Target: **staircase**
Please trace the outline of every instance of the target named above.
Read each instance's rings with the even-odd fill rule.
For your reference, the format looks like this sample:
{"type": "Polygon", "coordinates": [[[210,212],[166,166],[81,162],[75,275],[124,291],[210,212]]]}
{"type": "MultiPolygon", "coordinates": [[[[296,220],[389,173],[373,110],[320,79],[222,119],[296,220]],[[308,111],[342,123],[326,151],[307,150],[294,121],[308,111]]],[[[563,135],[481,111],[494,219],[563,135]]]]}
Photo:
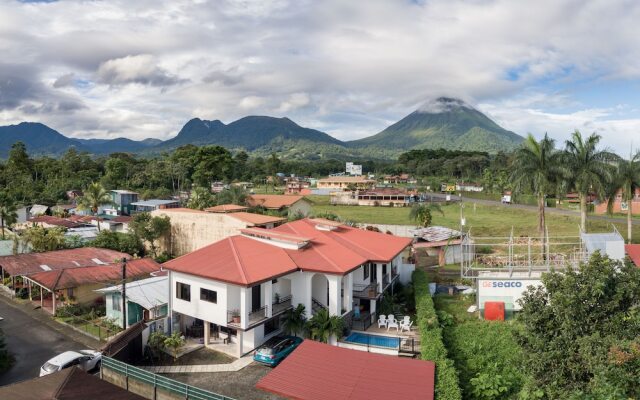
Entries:
{"type": "Polygon", "coordinates": [[[321,302],[314,298],[312,298],[312,314],[315,314],[322,309],[328,310],[328,307],[321,303],[321,302]]]}

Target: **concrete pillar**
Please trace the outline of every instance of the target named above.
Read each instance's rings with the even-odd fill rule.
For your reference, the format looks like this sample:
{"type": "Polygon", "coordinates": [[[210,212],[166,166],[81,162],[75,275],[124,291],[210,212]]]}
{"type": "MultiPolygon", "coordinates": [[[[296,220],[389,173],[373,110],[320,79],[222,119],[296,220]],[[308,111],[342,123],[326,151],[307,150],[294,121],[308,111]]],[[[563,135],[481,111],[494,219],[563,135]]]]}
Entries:
{"type": "Polygon", "coordinates": [[[351,311],[353,307],[352,293],[353,289],[353,276],[355,271],[348,274],[344,277],[344,303],[343,307],[348,311],[351,311]]]}
{"type": "Polygon", "coordinates": [[[42,310],[43,307],[43,289],[44,288],[40,287],[40,304],[42,310]]]}
{"type": "Polygon", "coordinates": [[[330,315],[341,315],[341,300],[340,293],[342,277],[337,275],[326,275],[328,280],[329,290],[329,311],[330,315]]]}
{"type": "Polygon", "coordinates": [[[376,300],[372,299],[370,301],[370,305],[371,321],[372,323],[375,322],[376,318],[376,300]]]}
{"type": "Polygon", "coordinates": [[[250,289],[245,287],[241,287],[240,294],[240,316],[241,318],[240,325],[242,329],[246,329],[249,325],[248,322],[250,303],[249,297],[250,289]]]}
{"type": "Polygon", "coordinates": [[[51,293],[52,293],[52,311],[54,316],[55,316],[56,310],[56,293],[54,289],[51,293]]]}
{"type": "MultiPolygon", "coordinates": [[[[32,301],[32,297],[31,282],[30,280],[25,280],[27,281],[28,289],[29,300],[32,301]]],[[[24,279],[26,279],[25,277],[24,279]]]]}
{"type": "Polygon", "coordinates": [[[383,279],[382,268],[382,264],[376,264],[377,273],[376,274],[377,280],[378,292],[380,292],[381,293],[383,289],[382,284],[383,279]]]}
{"type": "Polygon", "coordinates": [[[203,321],[204,327],[204,343],[205,347],[208,347],[210,342],[210,324],[207,320],[203,321]]]}
{"type": "Polygon", "coordinates": [[[243,354],[243,332],[239,330],[238,329],[237,338],[237,342],[238,340],[237,346],[238,358],[241,358],[243,354]]]}
{"type": "Polygon", "coordinates": [[[273,313],[272,307],[273,299],[273,286],[272,281],[269,281],[262,284],[263,285],[264,301],[263,301],[266,308],[267,317],[272,317],[273,313]]]}

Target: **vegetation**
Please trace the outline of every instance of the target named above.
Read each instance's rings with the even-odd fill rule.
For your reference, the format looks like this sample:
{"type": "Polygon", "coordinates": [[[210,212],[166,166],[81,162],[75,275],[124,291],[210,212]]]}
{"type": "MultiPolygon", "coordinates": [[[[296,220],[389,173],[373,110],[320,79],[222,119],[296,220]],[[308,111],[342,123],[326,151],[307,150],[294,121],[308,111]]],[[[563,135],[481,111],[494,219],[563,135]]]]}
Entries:
{"type": "Polygon", "coordinates": [[[2,240],[5,240],[5,227],[9,227],[14,224],[17,220],[17,211],[15,203],[11,197],[10,197],[5,189],[0,194],[0,227],[2,240]]]}
{"type": "Polygon", "coordinates": [[[6,371],[10,367],[14,360],[6,345],[5,338],[3,331],[0,328],[0,372],[6,371]]]}
{"type": "Polygon", "coordinates": [[[456,370],[451,359],[448,358],[447,350],[443,342],[442,327],[441,329],[432,298],[428,288],[428,280],[424,271],[420,270],[415,270],[412,277],[415,292],[417,319],[417,324],[420,331],[421,347],[421,359],[435,362],[436,366],[436,377],[435,394],[437,399],[442,400],[454,400],[461,399],[462,395],[456,370]]]}
{"type": "Polygon", "coordinates": [[[440,206],[436,203],[432,203],[428,204],[424,203],[417,203],[413,205],[409,214],[409,217],[415,221],[418,226],[423,227],[427,227],[431,225],[433,220],[432,211],[436,211],[444,216],[444,212],[440,206]]]}
{"type": "Polygon", "coordinates": [[[14,237],[14,250],[17,250],[17,246],[28,246],[35,252],[42,252],[62,249],[66,247],[66,239],[64,235],[65,229],[60,227],[50,228],[45,228],[38,226],[26,228],[19,237],[14,237]]]}
{"type": "Polygon", "coordinates": [[[174,358],[174,363],[176,359],[177,361],[179,350],[185,345],[185,340],[178,331],[174,333],[164,339],[163,346],[170,351],[174,358]]]}
{"type": "MultiPolygon", "coordinates": [[[[81,210],[90,211],[95,216],[98,212],[100,207],[104,205],[108,205],[112,204],[112,200],[108,191],[98,182],[93,182],[84,189],[83,196],[78,199],[78,208],[81,210]]],[[[98,224],[98,231],[100,231],[100,224],[98,224]]]]}
{"type": "Polygon", "coordinates": [[[627,206],[626,217],[627,215],[627,235],[628,243],[631,243],[632,235],[632,202],[634,198],[636,190],[640,189],[640,152],[638,152],[627,160],[621,159],[619,160],[612,180],[606,191],[608,214],[612,213],[615,199],[620,193],[622,201],[626,202],[627,206]]]}
{"type": "Polygon", "coordinates": [[[132,233],[114,232],[107,230],[101,232],[97,235],[96,239],[91,242],[91,246],[109,249],[133,255],[144,256],[145,252],[144,246],[139,238],[132,233]]]}
{"type": "Polygon", "coordinates": [[[344,329],[344,320],[339,316],[331,316],[327,309],[321,309],[306,322],[306,329],[309,337],[313,340],[328,343],[332,337],[341,337],[344,329]]]}
{"type": "Polygon", "coordinates": [[[286,311],[283,317],[283,331],[287,334],[296,336],[300,333],[304,331],[306,324],[306,320],[305,307],[303,304],[298,304],[296,308],[290,309],[286,311]]]}
{"type": "Polygon", "coordinates": [[[139,213],[134,216],[129,225],[129,228],[135,236],[149,245],[152,258],[158,258],[157,249],[157,240],[159,239],[169,232],[171,227],[169,217],[165,216],[152,216],[148,213],[139,213]]]}
{"type": "Polygon", "coordinates": [[[640,397],[640,389],[637,378],[640,374],[640,314],[637,306],[640,295],[640,270],[634,266],[615,262],[596,253],[587,264],[581,266],[578,271],[553,272],[542,276],[543,286],[528,288],[521,300],[522,310],[518,319],[523,325],[516,338],[524,351],[524,366],[533,377],[535,386],[541,388],[548,399],[624,399],[640,397]]]}

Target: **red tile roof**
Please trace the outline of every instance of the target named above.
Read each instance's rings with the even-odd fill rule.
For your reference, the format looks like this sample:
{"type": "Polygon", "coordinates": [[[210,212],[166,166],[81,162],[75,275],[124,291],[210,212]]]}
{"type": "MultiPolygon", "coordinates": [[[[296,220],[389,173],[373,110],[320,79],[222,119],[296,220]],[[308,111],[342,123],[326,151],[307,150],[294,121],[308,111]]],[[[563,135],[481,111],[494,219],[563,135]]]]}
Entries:
{"type": "Polygon", "coordinates": [[[332,399],[339,400],[399,399],[434,400],[435,365],[433,362],[389,356],[337,347],[309,340],[305,340],[299,347],[256,384],[257,388],[291,399],[316,400],[332,399]]]}
{"type": "Polygon", "coordinates": [[[627,255],[637,267],[640,267],[640,244],[626,244],[625,247],[625,251],[627,255]]]}
{"type": "Polygon", "coordinates": [[[237,235],[222,240],[162,264],[166,269],[212,279],[224,282],[246,286],[250,286],[296,270],[297,266],[282,248],[261,242],[244,236],[237,235]]]}
{"type": "Polygon", "coordinates": [[[70,220],[53,216],[41,215],[35,217],[28,220],[27,223],[40,224],[46,224],[55,226],[59,226],[67,228],[76,228],[84,225],[70,220]]]}
{"type": "Polygon", "coordinates": [[[295,203],[303,199],[305,196],[293,195],[251,195],[247,197],[247,204],[253,207],[261,206],[267,209],[279,209],[289,207],[295,203]]]}
{"type": "Polygon", "coordinates": [[[253,238],[237,235],[220,241],[163,264],[167,269],[234,284],[250,286],[281,275],[298,270],[344,275],[368,262],[389,262],[412,243],[410,238],[405,238],[343,226],[338,227],[332,226],[335,230],[327,231],[316,229],[316,225],[322,224],[322,220],[305,219],[288,223],[277,228],[266,230],[258,228],[244,229],[243,233],[253,236],[264,236],[266,240],[274,240],[274,245],[253,238]],[[304,247],[297,249],[280,248],[276,242],[284,242],[297,245],[308,242],[304,247]]]}
{"type": "Polygon", "coordinates": [[[71,249],[37,253],[31,253],[0,257],[0,265],[5,271],[11,275],[30,275],[48,270],[46,268],[53,270],[58,270],[83,266],[88,266],[106,264],[110,263],[117,259],[121,259],[125,257],[130,258],[132,257],[128,254],[107,249],[86,247],[84,248],[71,249]]]}
{"type": "Polygon", "coordinates": [[[246,223],[250,226],[259,226],[269,224],[275,224],[280,223],[287,220],[286,218],[270,216],[268,215],[258,214],[246,212],[233,212],[228,214],[229,216],[240,220],[246,223]]]}
{"type": "Polygon", "coordinates": [[[204,210],[208,212],[219,213],[230,213],[239,211],[243,211],[248,209],[248,207],[234,204],[222,204],[224,205],[219,205],[212,207],[207,208],[204,210]]]}
{"type": "MultiPolygon", "coordinates": [[[[122,277],[122,263],[113,263],[108,265],[90,266],[70,268],[54,271],[41,272],[29,276],[30,279],[50,290],[57,290],[78,287],[87,284],[94,284],[98,283],[109,284],[114,284],[120,281],[122,277]]],[[[137,278],[149,276],[153,272],[161,270],[161,265],[149,258],[142,259],[128,260],[126,274],[128,278],[137,278]]]]}

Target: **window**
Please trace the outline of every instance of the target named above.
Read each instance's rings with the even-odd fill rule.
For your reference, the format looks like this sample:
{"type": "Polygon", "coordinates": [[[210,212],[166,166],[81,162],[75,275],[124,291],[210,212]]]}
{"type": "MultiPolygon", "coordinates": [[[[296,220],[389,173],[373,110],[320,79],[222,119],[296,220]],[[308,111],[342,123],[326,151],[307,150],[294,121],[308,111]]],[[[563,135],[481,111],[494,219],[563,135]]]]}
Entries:
{"type": "Polygon", "coordinates": [[[200,290],[200,300],[205,301],[213,303],[217,303],[217,292],[215,291],[210,290],[202,288],[200,290]]]}
{"type": "Polygon", "coordinates": [[[112,295],[112,307],[114,311],[122,311],[121,296],[119,293],[115,293],[113,294],[112,295]]]}
{"type": "Polygon", "coordinates": [[[272,319],[268,320],[264,325],[264,336],[265,336],[276,331],[280,329],[280,316],[277,316],[272,319]]]}
{"type": "Polygon", "coordinates": [[[179,282],[176,282],[176,297],[179,299],[186,301],[190,301],[190,285],[179,282]]]}
{"type": "Polygon", "coordinates": [[[387,264],[383,264],[382,270],[382,274],[385,275],[387,274],[387,264]]]}
{"type": "Polygon", "coordinates": [[[364,276],[363,274],[363,279],[366,280],[369,278],[369,272],[370,266],[371,265],[367,264],[365,266],[364,264],[363,270],[364,276]]]}

